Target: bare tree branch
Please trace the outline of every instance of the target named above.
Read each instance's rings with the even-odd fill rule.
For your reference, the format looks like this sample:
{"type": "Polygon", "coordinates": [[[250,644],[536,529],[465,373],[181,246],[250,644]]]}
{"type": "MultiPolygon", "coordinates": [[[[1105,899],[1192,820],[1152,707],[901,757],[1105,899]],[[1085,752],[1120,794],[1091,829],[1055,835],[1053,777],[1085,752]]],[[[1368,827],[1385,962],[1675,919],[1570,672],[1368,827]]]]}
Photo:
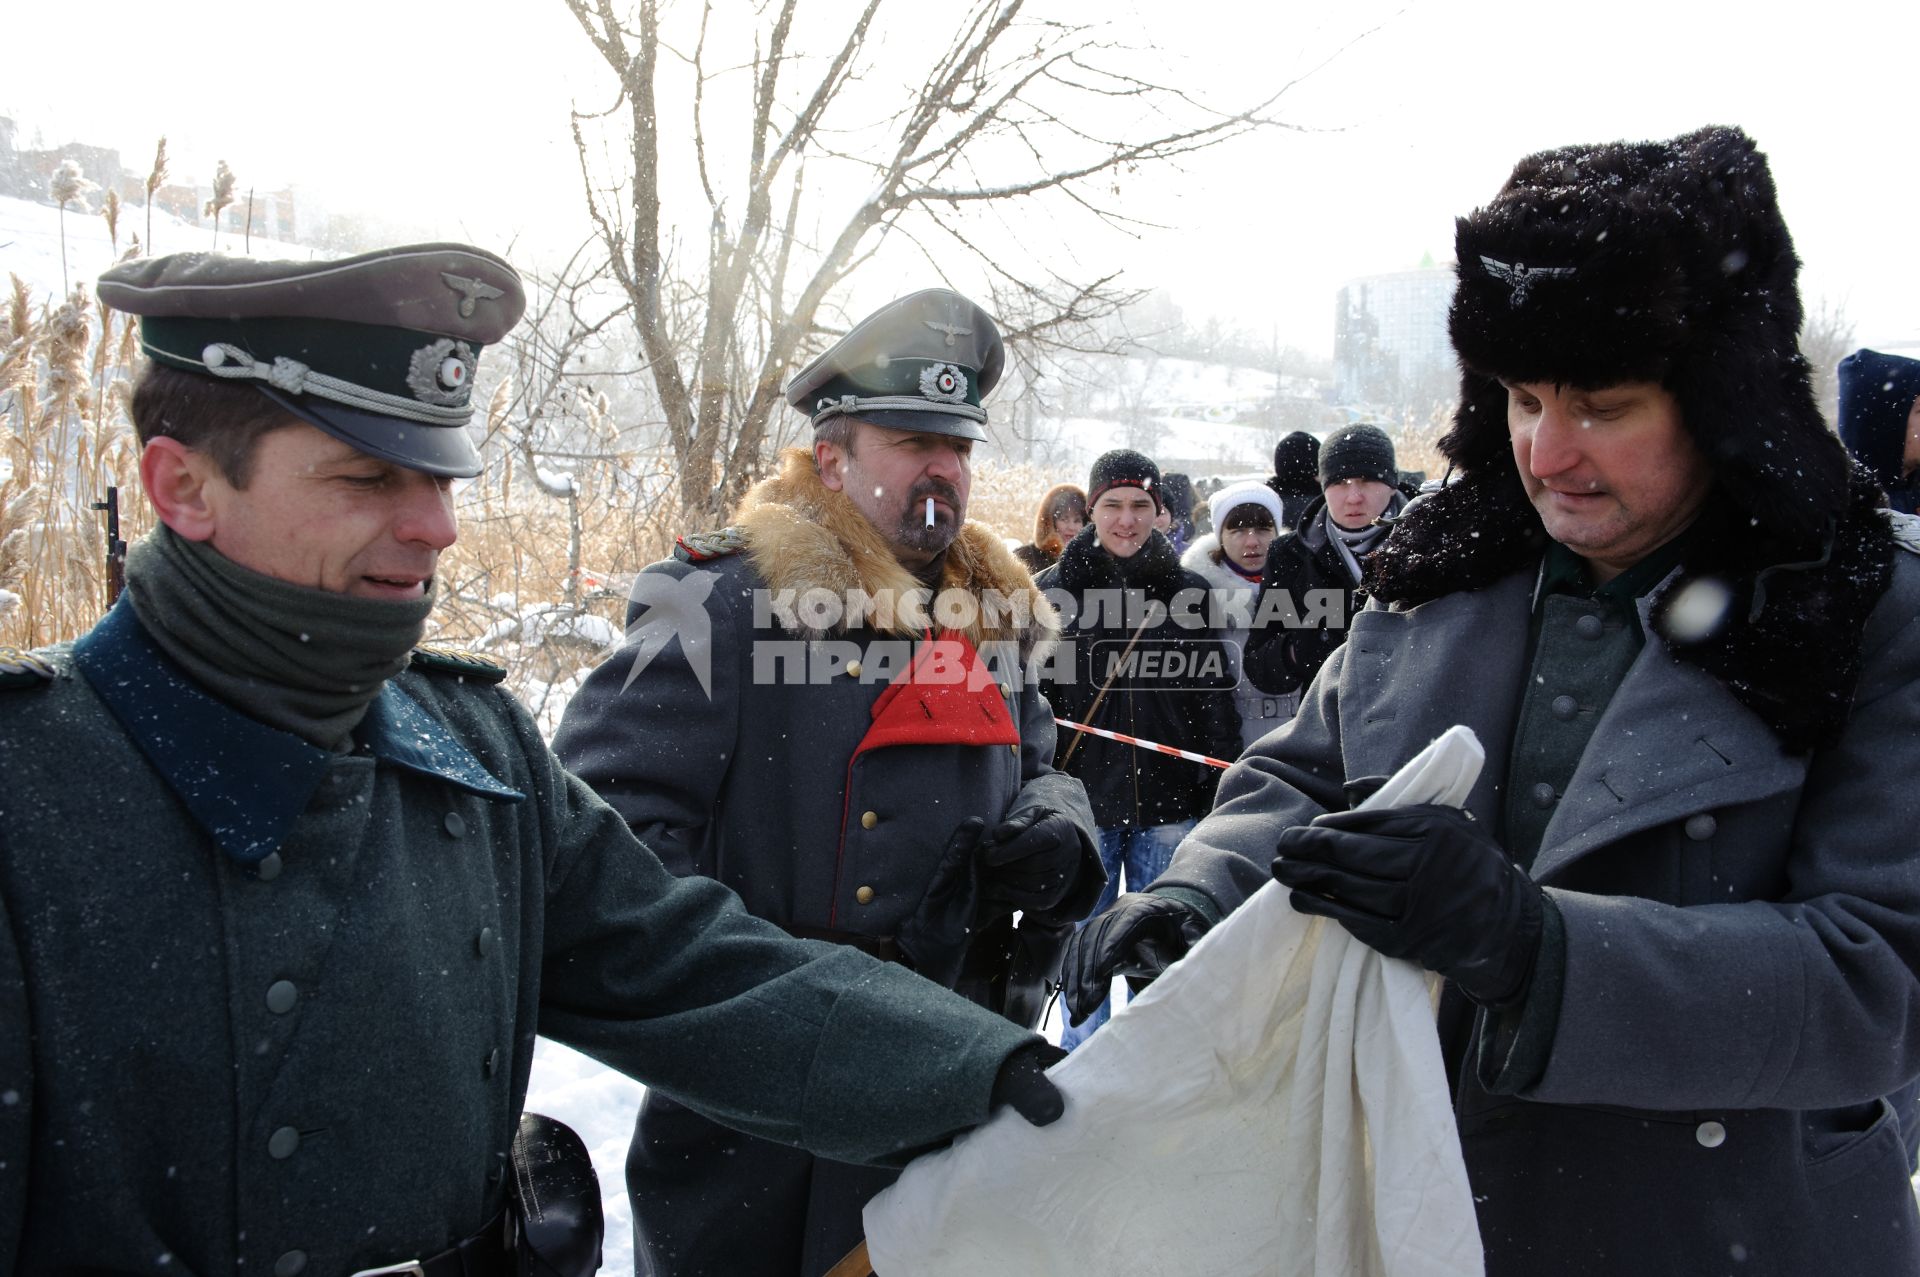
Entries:
{"type": "Polygon", "coordinates": [[[878,41],[881,0],[864,0],[849,25],[818,44],[797,0],[765,0],[728,55],[710,0],[681,29],[692,36],[686,67],[669,58],[665,73],[692,77],[690,93],[662,75],[662,0],[562,0],[617,83],[628,154],[611,181],[596,180],[585,130],[599,118],[576,110],[573,124],[587,211],[627,305],[690,517],[719,518],[763,463],[790,370],[821,347],[838,290],[899,234],[944,278],[955,261],[983,264],[1007,336],[1031,371],[1049,357],[1108,348],[1118,310],[1138,298],[1111,269],[1072,272],[1033,264],[1058,252],[1051,245],[1023,244],[1025,264],[1004,263],[980,235],[979,210],[1019,207],[1020,220],[994,236],[1037,241],[1061,215],[1134,233],[1149,224],[1121,202],[1121,183],[1258,131],[1292,127],[1278,112],[1299,77],[1247,104],[1210,106],[1201,93],[1141,71],[1153,54],[1111,41],[1101,27],[1028,16],[1029,0],[972,0],[954,15],[916,6],[909,18],[912,41],[878,41]],[[708,206],[705,253],[688,247],[678,267],[661,216],[664,145],[658,103],[692,101],[691,163],[708,206]],[[719,64],[749,69],[744,127],[731,138],[715,133],[709,91],[720,83],[719,64]],[[886,74],[910,87],[891,99],[869,54],[869,41],[887,51],[886,74]],[[868,179],[849,192],[848,174],[868,179]]]}

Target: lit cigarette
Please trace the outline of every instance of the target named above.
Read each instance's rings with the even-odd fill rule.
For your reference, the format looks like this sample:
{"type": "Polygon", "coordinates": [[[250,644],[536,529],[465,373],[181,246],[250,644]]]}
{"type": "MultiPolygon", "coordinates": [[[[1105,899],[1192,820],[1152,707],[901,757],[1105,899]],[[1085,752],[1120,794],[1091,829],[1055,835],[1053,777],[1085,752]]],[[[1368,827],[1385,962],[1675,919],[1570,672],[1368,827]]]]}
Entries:
{"type": "Polygon", "coordinates": [[[935,518],[934,501],[932,497],[926,498],[925,513],[925,523],[927,527],[932,527],[935,523],[935,518]]]}

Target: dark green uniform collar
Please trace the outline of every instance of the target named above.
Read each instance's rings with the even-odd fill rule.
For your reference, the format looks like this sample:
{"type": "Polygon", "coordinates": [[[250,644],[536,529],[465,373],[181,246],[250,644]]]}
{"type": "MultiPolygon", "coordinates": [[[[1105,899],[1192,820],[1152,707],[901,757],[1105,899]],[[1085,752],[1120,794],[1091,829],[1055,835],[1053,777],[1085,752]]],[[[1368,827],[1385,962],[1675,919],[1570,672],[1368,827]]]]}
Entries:
{"type": "MultiPolygon", "coordinates": [[[[333,755],[301,738],[251,719],[206,692],[157,647],[124,600],[73,647],[76,666],[196,820],[231,859],[246,865],[256,864],[278,848],[311,799],[333,755]]],[[[380,761],[447,782],[484,798],[517,802],[525,795],[497,780],[449,730],[393,682],[386,683],[353,735],[380,761]]]]}
{"type": "Polygon", "coordinates": [[[1548,542],[1535,599],[1536,614],[1542,599],[1551,594],[1568,594],[1591,598],[1606,605],[1626,619],[1637,635],[1641,634],[1637,602],[1657,586],[1682,563],[1690,537],[1689,530],[1682,532],[1606,583],[1594,586],[1588,563],[1571,549],[1555,541],[1548,542]]]}

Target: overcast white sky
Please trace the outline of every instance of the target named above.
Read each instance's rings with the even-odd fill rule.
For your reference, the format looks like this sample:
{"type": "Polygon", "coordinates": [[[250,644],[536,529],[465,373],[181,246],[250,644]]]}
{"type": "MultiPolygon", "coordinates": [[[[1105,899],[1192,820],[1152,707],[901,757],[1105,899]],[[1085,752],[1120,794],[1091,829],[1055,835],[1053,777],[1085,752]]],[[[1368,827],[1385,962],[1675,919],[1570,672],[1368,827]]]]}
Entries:
{"type": "MultiPolygon", "coordinates": [[[[1706,123],[1740,124],[1767,150],[1802,259],[1806,300],[1843,302],[1862,342],[1920,342],[1920,73],[1920,4],[1834,2],[1773,19],[1759,5],[1643,0],[1559,6],[1532,0],[1356,0],[1338,5],[1212,0],[1054,0],[1053,7],[1110,17],[1118,35],[1148,49],[1141,66],[1202,90],[1218,105],[1251,100],[1378,24],[1290,95],[1289,118],[1316,131],[1267,133],[1125,189],[1128,208],[1169,227],[1134,239],[1074,237],[1078,263],[1170,289],[1190,317],[1216,314],[1288,344],[1328,353],[1334,291],[1344,279],[1450,257],[1453,217],[1490,197],[1522,153],[1564,143],[1672,135],[1706,123]]],[[[169,134],[175,175],[207,178],[219,157],[262,188],[296,180],[338,206],[384,209],[430,233],[493,245],[563,244],[584,234],[567,109],[610,105],[611,84],[558,0],[474,0],[458,7],[407,0],[337,0],[325,6],[270,1],[238,9],[124,0],[12,6],[0,110],[51,144],[73,139],[119,147],[129,169],[144,169],[158,134],[169,134]]],[[[926,0],[897,0],[896,42],[940,26],[926,0]]],[[[748,0],[719,0],[718,9],[737,23],[751,19],[748,0]]],[[[831,29],[844,0],[814,0],[831,29]]],[[[885,280],[884,293],[921,286],[925,279],[885,280]]]]}

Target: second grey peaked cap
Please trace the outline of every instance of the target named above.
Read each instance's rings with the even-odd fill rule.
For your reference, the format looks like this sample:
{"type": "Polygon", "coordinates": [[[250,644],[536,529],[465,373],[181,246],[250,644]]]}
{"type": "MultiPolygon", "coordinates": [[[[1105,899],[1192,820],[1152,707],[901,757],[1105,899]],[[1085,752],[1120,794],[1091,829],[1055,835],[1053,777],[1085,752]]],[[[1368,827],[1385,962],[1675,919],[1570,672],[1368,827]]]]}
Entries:
{"type": "Polygon", "coordinates": [[[787,403],[810,417],[816,427],[843,415],[894,430],[941,434],[978,441],[986,439],[984,397],[997,384],[1005,364],[1004,343],[994,318],[974,302],[948,289],[928,289],[897,299],[860,321],[842,338],[798,373],[786,388],[787,403]]]}

